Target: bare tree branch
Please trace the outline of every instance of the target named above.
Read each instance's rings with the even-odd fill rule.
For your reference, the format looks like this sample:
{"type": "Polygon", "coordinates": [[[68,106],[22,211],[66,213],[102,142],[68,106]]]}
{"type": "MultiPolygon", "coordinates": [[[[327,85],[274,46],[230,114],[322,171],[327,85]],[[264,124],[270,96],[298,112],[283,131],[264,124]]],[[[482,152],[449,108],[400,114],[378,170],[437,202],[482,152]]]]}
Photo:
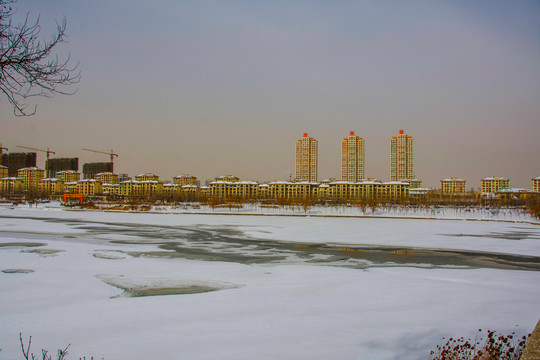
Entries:
{"type": "Polygon", "coordinates": [[[15,116],[29,116],[35,114],[38,105],[27,111],[29,98],[37,96],[44,97],[51,97],[55,94],[72,95],[77,91],[67,91],[67,87],[76,83],[80,80],[80,74],[77,70],[79,64],[70,66],[70,54],[63,62],[56,55],[52,55],[54,49],[66,40],[66,18],[62,19],[61,23],[57,23],[57,29],[49,41],[42,41],[38,38],[40,33],[39,16],[34,23],[28,21],[28,13],[23,23],[18,25],[13,25],[11,20],[14,13],[13,5],[18,0],[0,0],[0,92],[4,94],[12,106],[15,116]]]}

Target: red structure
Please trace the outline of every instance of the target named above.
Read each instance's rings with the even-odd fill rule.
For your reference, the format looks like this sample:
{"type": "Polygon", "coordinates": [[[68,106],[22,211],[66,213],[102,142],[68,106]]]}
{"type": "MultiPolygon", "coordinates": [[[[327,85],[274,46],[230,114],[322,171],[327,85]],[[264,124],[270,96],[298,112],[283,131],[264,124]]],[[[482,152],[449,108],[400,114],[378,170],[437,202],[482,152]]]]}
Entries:
{"type": "Polygon", "coordinates": [[[62,200],[65,204],[69,199],[74,199],[79,201],[81,203],[85,202],[84,201],[84,195],[82,194],[63,194],[62,200]]]}

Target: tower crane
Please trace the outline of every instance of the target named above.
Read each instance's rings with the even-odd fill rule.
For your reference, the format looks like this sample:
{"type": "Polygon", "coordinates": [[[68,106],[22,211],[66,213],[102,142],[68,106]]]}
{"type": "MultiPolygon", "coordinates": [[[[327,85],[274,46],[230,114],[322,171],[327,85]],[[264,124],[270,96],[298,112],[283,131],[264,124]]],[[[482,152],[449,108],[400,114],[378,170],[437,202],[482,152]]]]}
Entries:
{"type": "Polygon", "coordinates": [[[48,147],[47,150],[44,150],[30,147],[20,146],[16,146],[20,148],[27,149],[37,151],[46,152],[47,156],[46,167],[46,176],[49,177],[49,158],[51,153],[54,154],[55,154],[55,152],[50,150],[48,147]]]}
{"type": "Polygon", "coordinates": [[[111,173],[114,173],[113,168],[113,164],[114,156],[118,157],[118,154],[115,154],[113,150],[111,148],[110,152],[107,152],[95,150],[83,148],[82,150],[93,152],[97,153],[110,155],[111,173]]]}
{"type": "Polygon", "coordinates": [[[1,155],[3,150],[8,150],[8,148],[2,146],[1,142],[0,144],[0,155],[1,155]]]}

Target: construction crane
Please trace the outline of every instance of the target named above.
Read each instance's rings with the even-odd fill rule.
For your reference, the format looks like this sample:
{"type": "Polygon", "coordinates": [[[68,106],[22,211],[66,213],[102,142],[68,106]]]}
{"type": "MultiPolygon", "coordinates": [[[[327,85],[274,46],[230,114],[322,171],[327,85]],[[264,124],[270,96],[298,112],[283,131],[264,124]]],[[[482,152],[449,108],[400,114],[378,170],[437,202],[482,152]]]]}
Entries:
{"type": "Polygon", "coordinates": [[[47,156],[46,167],[46,177],[49,177],[49,158],[51,153],[54,154],[55,154],[55,152],[50,150],[48,147],[47,150],[45,150],[34,148],[22,146],[16,146],[20,148],[27,149],[37,151],[46,152],[47,156]]]}
{"type": "Polygon", "coordinates": [[[0,144],[0,155],[1,155],[3,150],[6,150],[7,152],[8,148],[3,147],[1,143],[0,144]]]}
{"type": "Polygon", "coordinates": [[[82,150],[93,152],[97,153],[110,155],[110,163],[111,173],[114,173],[113,168],[113,164],[114,156],[118,157],[118,154],[115,154],[112,148],[110,152],[99,151],[97,150],[83,148],[82,150]]]}

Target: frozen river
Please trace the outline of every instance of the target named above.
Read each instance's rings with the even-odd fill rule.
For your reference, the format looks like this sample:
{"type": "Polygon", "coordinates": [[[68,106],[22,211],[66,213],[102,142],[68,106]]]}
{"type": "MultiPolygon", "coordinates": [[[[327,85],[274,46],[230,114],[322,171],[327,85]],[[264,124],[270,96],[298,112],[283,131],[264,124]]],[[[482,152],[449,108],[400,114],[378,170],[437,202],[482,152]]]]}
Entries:
{"type": "Polygon", "coordinates": [[[155,358],[222,359],[292,359],[305,358],[412,359],[425,358],[443,336],[473,336],[478,328],[510,332],[518,325],[518,332],[530,332],[540,316],[540,226],[523,223],[445,220],[374,219],[116,213],[65,211],[57,209],[2,209],[0,213],[0,353],[0,358],[19,358],[18,332],[32,336],[34,353],[46,348],[53,351],[70,343],[71,358],[82,356],[111,359],[155,358]]]}

